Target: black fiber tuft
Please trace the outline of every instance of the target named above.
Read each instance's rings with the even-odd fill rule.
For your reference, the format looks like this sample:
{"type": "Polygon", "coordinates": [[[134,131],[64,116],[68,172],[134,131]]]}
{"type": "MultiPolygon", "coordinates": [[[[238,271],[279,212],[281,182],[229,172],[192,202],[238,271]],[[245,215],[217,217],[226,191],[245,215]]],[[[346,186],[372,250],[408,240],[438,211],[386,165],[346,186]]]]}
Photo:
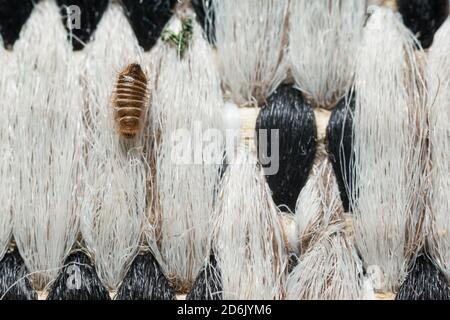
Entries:
{"type": "Polygon", "coordinates": [[[145,51],[149,51],[156,43],[162,31],[166,24],[172,16],[172,11],[177,0],[144,0],[140,1],[132,0],[121,0],[125,13],[136,36],[140,45],[145,51]]]}
{"type": "Polygon", "coordinates": [[[0,0],[0,34],[3,40],[3,43],[6,49],[11,49],[14,44],[19,37],[21,29],[29,17],[33,9],[35,3],[36,3],[40,0],[0,0]]]}
{"type": "Polygon", "coordinates": [[[404,281],[400,287],[395,300],[450,300],[450,290],[445,276],[430,258],[425,254],[420,254],[417,258],[412,268],[404,281]]]}
{"type": "Polygon", "coordinates": [[[228,165],[226,151],[224,150],[222,159],[222,163],[220,165],[218,169],[218,179],[217,179],[214,191],[213,204],[214,205],[217,201],[217,200],[219,193],[220,187],[224,178],[224,176],[228,168],[228,165]]]}
{"type": "Polygon", "coordinates": [[[291,212],[295,212],[295,205],[300,192],[306,182],[314,161],[316,150],[316,127],[315,116],[311,106],[298,90],[289,85],[281,85],[268,99],[266,105],[261,109],[256,122],[258,157],[260,163],[263,167],[267,182],[272,192],[273,200],[277,206],[286,206],[291,212]],[[272,142],[271,135],[277,133],[271,129],[279,130],[279,169],[273,174],[276,164],[271,162],[267,157],[276,156],[276,150],[272,150],[272,142]],[[265,133],[260,129],[267,129],[267,139],[261,134],[265,133]],[[263,146],[267,142],[267,153],[263,146]]]}
{"type": "Polygon", "coordinates": [[[54,283],[51,286],[47,300],[111,300],[108,292],[101,282],[89,258],[85,253],[79,251],[70,255],[66,260],[63,267],[54,283]]]}
{"type": "Polygon", "coordinates": [[[288,273],[291,273],[295,268],[297,266],[299,262],[299,258],[297,254],[291,253],[290,255],[289,253],[288,264],[288,273]]]}
{"type": "Polygon", "coordinates": [[[0,262],[0,300],[37,300],[37,293],[33,288],[27,275],[28,271],[21,256],[16,248],[11,252],[7,252],[0,262]]]}
{"type": "Polygon", "coordinates": [[[446,19],[449,13],[449,0],[397,0],[398,9],[403,18],[404,23],[417,37],[421,43],[422,47],[426,49],[432,45],[435,33],[440,27],[446,19]]]}
{"type": "Polygon", "coordinates": [[[191,289],[186,298],[186,300],[222,300],[222,284],[220,270],[217,265],[217,262],[214,255],[211,255],[209,261],[200,271],[197,276],[191,289]]]}
{"type": "Polygon", "coordinates": [[[162,268],[150,252],[138,255],[134,260],[129,269],[117,293],[116,300],[175,300],[175,293],[168,280],[164,274],[162,268]]]}
{"type": "Polygon", "coordinates": [[[66,29],[69,32],[68,39],[71,40],[72,46],[75,51],[83,49],[85,45],[89,42],[93,33],[95,32],[96,28],[108,6],[110,0],[57,0],[57,2],[61,12],[63,22],[66,29]],[[70,30],[67,22],[73,23],[74,21],[69,20],[71,14],[67,9],[71,6],[76,6],[80,8],[80,28],[74,27],[72,30],[73,37],[70,36],[70,30]]]}
{"type": "Polygon", "coordinates": [[[205,33],[210,44],[215,45],[216,41],[215,32],[215,16],[214,11],[212,5],[214,0],[192,0],[192,5],[197,16],[197,20],[202,27],[205,33]]]}
{"type": "Polygon", "coordinates": [[[327,128],[327,149],[337,181],[343,206],[345,211],[349,212],[349,196],[348,191],[351,190],[351,163],[353,160],[354,155],[353,146],[353,114],[355,107],[355,102],[354,95],[350,98],[345,97],[338,102],[331,115],[327,128]]]}

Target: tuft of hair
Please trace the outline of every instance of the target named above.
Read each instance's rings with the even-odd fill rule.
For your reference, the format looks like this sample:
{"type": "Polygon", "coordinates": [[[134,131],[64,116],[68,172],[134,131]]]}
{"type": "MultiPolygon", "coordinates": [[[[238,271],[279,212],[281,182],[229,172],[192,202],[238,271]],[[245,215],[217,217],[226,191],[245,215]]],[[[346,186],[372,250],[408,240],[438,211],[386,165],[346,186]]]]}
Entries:
{"type": "Polygon", "coordinates": [[[298,90],[289,85],[280,85],[268,99],[266,105],[260,110],[256,123],[256,131],[258,154],[259,161],[265,170],[269,169],[266,179],[272,193],[272,197],[276,205],[283,211],[294,212],[297,199],[301,190],[305,184],[312,166],[316,151],[316,141],[317,133],[315,116],[311,106],[298,90]],[[274,175],[271,171],[278,165],[278,170],[274,175]]]}
{"type": "Polygon", "coordinates": [[[225,90],[230,91],[231,99],[240,105],[255,99],[260,103],[284,80],[286,72],[285,64],[283,62],[287,13],[289,4],[289,0],[269,0],[265,1],[255,0],[242,1],[238,0],[230,0],[228,1],[213,1],[211,8],[215,17],[215,27],[216,45],[220,70],[225,90]]]}
{"type": "Polygon", "coordinates": [[[215,14],[212,8],[212,4],[213,0],[191,0],[192,6],[196,14],[197,20],[202,27],[207,38],[210,44],[215,45],[216,41],[215,30],[215,14]]]}
{"type": "Polygon", "coordinates": [[[31,283],[28,270],[17,248],[14,248],[13,250],[6,253],[0,263],[0,300],[37,300],[37,294],[31,283]]]}
{"type": "Polygon", "coordinates": [[[65,260],[64,265],[55,281],[51,285],[47,299],[48,300],[110,300],[109,292],[108,291],[101,282],[89,257],[83,251],[75,251],[65,260]]]}
{"type": "Polygon", "coordinates": [[[205,264],[200,270],[195,280],[191,289],[186,298],[186,300],[222,300],[222,292],[223,290],[222,285],[221,274],[214,254],[211,254],[208,260],[205,264]]]}
{"type": "Polygon", "coordinates": [[[337,189],[336,179],[329,160],[319,156],[316,160],[309,178],[299,196],[297,201],[294,219],[297,227],[297,232],[299,240],[299,248],[301,253],[303,253],[316,242],[318,238],[322,238],[324,233],[329,225],[335,224],[342,220],[342,208],[337,189]]]}
{"type": "Polygon", "coordinates": [[[224,176],[215,211],[214,226],[212,237],[212,242],[222,281],[223,290],[222,295],[223,299],[280,299],[283,294],[288,261],[282,227],[279,220],[279,213],[272,199],[261,168],[257,163],[256,155],[244,148],[240,150],[235,159],[228,167],[224,176]]]}
{"type": "Polygon", "coordinates": [[[450,300],[450,290],[447,279],[441,270],[437,266],[435,262],[425,253],[421,253],[416,259],[406,278],[401,285],[396,295],[396,300],[450,300]]]}
{"type": "Polygon", "coordinates": [[[18,75],[17,68],[17,60],[12,52],[8,52],[3,48],[1,36],[0,38],[0,68],[2,71],[0,77],[0,95],[3,99],[0,99],[0,108],[3,112],[3,117],[0,118],[0,139],[2,142],[0,145],[0,238],[0,260],[6,252],[11,237],[12,229],[12,214],[11,214],[13,182],[12,167],[12,159],[13,151],[11,145],[11,141],[14,137],[16,109],[15,106],[17,79],[18,75]]]}
{"type": "Polygon", "coordinates": [[[353,114],[355,107],[355,98],[354,93],[350,93],[341,99],[333,110],[328,123],[326,136],[327,150],[337,180],[344,211],[348,212],[350,208],[349,203],[349,194],[352,188],[350,184],[351,171],[351,164],[353,161],[354,154],[353,143],[353,114]]]}
{"type": "Polygon", "coordinates": [[[355,154],[351,170],[351,182],[350,207],[354,214],[354,227],[356,243],[367,268],[377,267],[383,275],[383,281],[376,284],[375,291],[395,292],[406,271],[407,262],[422,240],[419,238],[421,216],[424,210],[421,186],[424,169],[422,163],[425,152],[424,135],[424,122],[425,90],[415,49],[417,44],[413,36],[402,23],[398,16],[388,8],[380,7],[373,10],[365,28],[362,43],[356,57],[356,67],[355,89],[356,93],[355,110],[353,117],[353,129],[355,154]]]}
{"type": "Polygon", "coordinates": [[[241,126],[244,121],[241,116],[239,107],[232,102],[228,101],[224,103],[222,110],[222,118],[224,129],[226,132],[226,155],[224,158],[224,165],[222,170],[222,174],[225,171],[227,163],[231,161],[235,154],[241,138],[241,126]]]}
{"type": "Polygon", "coordinates": [[[85,133],[83,179],[85,191],[81,200],[80,226],[84,242],[95,264],[98,275],[104,285],[111,290],[116,290],[125,275],[127,269],[137,251],[142,236],[147,200],[147,178],[148,166],[143,154],[147,135],[142,134],[125,141],[116,133],[111,98],[114,88],[117,73],[127,62],[136,61],[147,71],[137,40],[120,7],[116,4],[110,4],[98,26],[94,41],[87,45],[83,52],[85,56],[83,60],[83,84],[85,104],[83,129],[85,133]]]}
{"type": "Polygon", "coordinates": [[[9,50],[12,49],[15,43],[18,39],[23,26],[26,22],[33,10],[36,1],[31,0],[17,1],[0,0],[0,45],[2,45],[9,50]]]}
{"type": "Polygon", "coordinates": [[[402,16],[404,24],[406,25],[419,40],[423,48],[428,48],[432,45],[435,33],[445,21],[449,14],[449,0],[396,0],[398,9],[402,16]]]}
{"type": "Polygon", "coordinates": [[[311,1],[307,0],[292,1],[289,19],[289,62],[295,82],[299,89],[309,97],[313,99],[316,104],[325,108],[329,108],[347,92],[352,83],[354,75],[354,62],[353,55],[359,44],[366,15],[367,1],[363,0],[338,0],[334,1],[324,0],[311,1]]]}
{"type": "Polygon", "coordinates": [[[175,293],[164,273],[160,265],[151,252],[145,252],[136,256],[119,288],[115,300],[175,300],[175,293]]]}
{"type": "Polygon", "coordinates": [[[298,228],[300,250],[301,254],[296,265],[289,275],[286,286],[287,299],[326,300],[363,299],[365,295],[362,263],[351,240],[345,230],[345,222],[337,184],[331,164],[327,158],[323,160],[319,158],[307,183],[300,194],[297,204],[295,220],[298,228]]]}
{"type": "Polygon", "coordinates": [[[78,0],[57,0],[57,3],[60,9],[62,20],[68,34],[67,38],[71,43],[74,51],[82,50],[91,39],[96,30],[97,26],[109,4],[111,0],[98,0],[94,1],[78,0]],[[80,10],[75,12],[80,13],[79,20],[80,25],[75,27],[72,26],[74,15],[72,11],[74,6],[78,7],[80,10]]]}
{"type": "Polygon", "coordinates": [[[73,56],[71,46],[66,40],[66,32],[60,20],[59,9],[53,1],[39,2],[23,28],[20,39],[16,43],[13,52],[20,64],[20,76],[17,81],[16,112],[14,122],[15,127],[12,133],[11,145],[14,160],[11,166],[14,179],[12,201],[14,238],[27,267],[32,274],[36,289],[42,289],[55,278],[74,242],[78,229],[79,196],[81,191],[80,172],[82,157],[81,106],[82,101],[78,83],[79,79],[78,65],[73,56]]]}
{"type": "Polygon", "coordinates": [[[288,278],[286,288],[286,298],[293,300],[355,300],[364,298],[363,273],[362,263],[357,255],[355,247],[346,240],[342,233],[338,232],[320,239],[305,252],[300,258],[298,264],[293,270],[288,278]]]}
{"type": "Polygon", "coordinates": [[[156,45],[159,38],[164,27],[173,15],[173,11],[175,6],[178,1],[176,0],[152,1],[140,1],[136,2],[135,0],[121,0],[120,3],[122,4],[124,13],[135,34],[140,46],[146,51],[150,50],[156,45]]]}
{"type": "MultiPolygon", "coordinates": [[[[219,181],[225,145],[222,140],[222,119],[218,116],[222,110],[223,102],[218,73],[214,61],[212,50],[202,35],[202,31],[197,22],[193,20],[193,33],[192,40],[183,56],[179,55],[176,48],[167,43],[160,42],[157,55],[158,59],[158,67],[151,113],[153,136],[157,137],[153,151],[155,162],[155,191],[156,203],[152,211],[157,229],[157,240],[161,254],[163,267],[170,280],[173,281],[176,291],[188,291],[205,258],[209,254],[207,241],[210,230],[213,206],[219,181]]],[[[180,21],[175,17],[168,27],[172,28],[180,21]]]]}
{"type": "Polygon", "coordinates": [[[449,279],[450,277],[450,235],[447,230],[450,230],[450,219],[447,218],[450,211],[450,199],[449,195],[450,185],[449,166],[450,168],[450,130],[449,126],[450,118],[450,57],[448,53],[450,52],[450,19],[448,19],[442,27],[436,34],[435,41],[429,52],[427,70],[427,82],[431,100],[429,104],[428,114],[429,132],[429,141],[431,153],[431,160],[429,164],[430,170],[430,188],[428,194],[430,211],[428,213],[428,231],[431,244],[429,249],[431,254],[436,258],[436,262],[449,279]]]}

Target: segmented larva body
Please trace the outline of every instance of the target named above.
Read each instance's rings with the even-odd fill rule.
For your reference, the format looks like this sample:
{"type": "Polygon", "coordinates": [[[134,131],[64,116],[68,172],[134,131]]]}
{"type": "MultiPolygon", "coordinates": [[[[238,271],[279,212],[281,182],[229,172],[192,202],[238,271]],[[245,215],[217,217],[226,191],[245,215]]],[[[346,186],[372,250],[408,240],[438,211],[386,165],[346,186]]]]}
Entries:
{"type": "Polygon", "coordinates": [[[114,118],[118,132],[123,138],[133,138],[138,135],[143,125],[147,106],[149,102],[149,91],[147,78],[140,65],[136,63],[132,63],[125,68],[119,73],[113,98],[114,118]]]}

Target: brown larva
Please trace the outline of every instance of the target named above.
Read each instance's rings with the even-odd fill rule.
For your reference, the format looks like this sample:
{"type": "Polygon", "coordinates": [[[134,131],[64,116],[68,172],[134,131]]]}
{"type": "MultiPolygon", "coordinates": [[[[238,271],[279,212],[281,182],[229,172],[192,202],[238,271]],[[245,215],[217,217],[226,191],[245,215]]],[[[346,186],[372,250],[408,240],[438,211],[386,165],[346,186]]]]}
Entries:
{"type": "Polygon", "coordinates": [[[134,138],[140,131],[143,125],[147,106],[149,99],[149,91],[147,78],[140,65],[136,63],[132,63],[125,68],[119,73],[113,98],[114,118],[118,132],[123,138],[134,138]]]}

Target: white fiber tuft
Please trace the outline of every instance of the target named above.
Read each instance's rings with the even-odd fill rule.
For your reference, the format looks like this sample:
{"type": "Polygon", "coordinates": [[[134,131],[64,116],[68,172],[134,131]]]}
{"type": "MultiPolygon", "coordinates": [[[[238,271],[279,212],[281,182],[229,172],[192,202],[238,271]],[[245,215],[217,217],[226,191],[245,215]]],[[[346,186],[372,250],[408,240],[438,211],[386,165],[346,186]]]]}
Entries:
{"type": "Polygon", "coordinates": [[[298,231],[300,252],[304,252],[319,238],[323,237],[322,233],[326,230],[329,225],[333,224],[342,219],[343,210],[336,184],[336,179],[332,169],[328,160],[323,160],[317,159],[309,178],[301,192],[297,201],[295,219],[298,231]]]}
{"type": "Polygon", "coordinates": [[[431,150],[431,172],[430,176],[431,188],[429,197],[431,214],[429,216],[431,220],[429,225],[432,244],[430,246],[435,258],[440,267],[450,279],[450,221],[449,217],[450,211],[450,95],[450,19],[447,19],[435,36],[434,42],[429,52],[428,60],[427,77],[430,95],[429,124],[429,138],[431,150]]]}
{"type": "Polygon", "coordinates": [[[17,94],[17,69],[15,56],[4,49],[2,40],[0,36],[0,70],[2,70],[0,77],[0,109],[4,113],[0,120],[0,191],[0,260],[1,260],[7,248],[12,232],[12,217],[11,213],[13,182],[14,180],[11,169],[12,165],[12,157],[11,140],[14,136],[15,127],[14,116],[17,112],[15,105],[15,98],[17,94]]]}
{"type": "Polygon", "coordinates": [[[43,1],[38,4],[22,30],[20,38],[15,44],[14,51],[20,63],[17,67],[20,78],[18,82],[17,113],[13,121],[15,128],[11,140],[11,146],[14,151],[12,169],[14,176],[13,205],[14,237],[20,252],[30,272],[37,272],[34,277],[36,288],[41,289],[51,280],[55,278],[74,242],[78,229],[78,215],[80,188],[79,176],[82,153],[81,144],[81,96],[78,83],[78,73],[72,55],[72,50],[60,17],[59,9],[53,1],[43,1]]]}
{"type": "Polygon", "coordinates": [[[307,183],[301,192],[297,203],[295,219],[298,227],[301,254],[298,264],[289,275],[286,286],[287,299],[319,299],[324,300],[361,299],[364,295],[364,288],[362,263],[357,254],[355,247],[345,232],[345,221],[343,215],[343,210],[335,177],[330,162],[326,159],[316,164],[307,183]]]}
{"type": "Polygon", "coordinates": [[[389,2],[389,1],[391,2],[396,0],[368,0],[368,6],[378,5],[377,6],[383,5],[384,2],[389,2]]]}
{"type": "Polygon", "coordinates": [[[362,300],[376,300],[375,289],[374,291],[372,280],[371,281],[370,277],[365,277],[363,281],[363,293],[362,300]]]}
{"type": "Polygon", "coordinates": [[[289,18],[290,29],[289,34],[289,58],[292,74],[299,89],[310,97],[320,106],[329,107],[346,93],[352,83],[354,74],[354,53],[360,41],[368,1],[362,0],[297,0],[291,2],[291,8],[289,18]]]}
{"type": "Polygon", "coordinates": [[[287,258],[281,225],[279,221],[279,213],[271,198],[270,193],[263,174],[254,155],[246,150],[240,150],[234,162],[229,165],[218,198],[218,203],[215,214],[216,218],[212,241],[217,264],[221,272],[224,299],[282,299],[286,274],[287,258]]]}
{"type": "Polygon", "coordinates": [[[289,0],[267,0],[263,1],[257,0],[228,0],[226,1],[213,1],[213,7],[215,15],[216,45],[222,81],[226,91],[230,91],[231,97],[238,105],[255,99],[260,100],[268,96],[279,84],[285,78],[286,68],[281,61],[284,53],[286,21],[289,0]]]}
{"type": "MultiPolygon", "coordinates": [[[[182,291],[188,290],[209,253],[208,237],[210,233],[210,224],[224,150],[224,144],[221,114],[223,103],[219,77],[213,58],[211,48],[202,36],[202,32],[197,23],[193,21],[193,35],[189,47],[181,58],[171,43],[159,43],[157,55],[160,59],[157,79],[152,108],[152,119],[157,140],[154,150],[154,157],[156,161],[156,205],[153,213],[157,218],[159,224],[158,241],[165,270],[178,289],[182,291]]],[[[171,28],[178,20],[175,16],[170,24],[171,28]]]]}
{"type": "Polygon", "coordinates": [[[417,234],[419,216],[422,212],[420,187],[423,169],[421,163],[424,151],[423,134],[424,84],[420,75],[419,62],[415,56],[422,52],[415,49],[417,43],[396,14],[388,8],[375,8],[365,28],[362,43],[356,57],[357,65],[355,85],[356,105],[353,119],[355,159],[353,165],[351,204],[354,215],[354,225],[356,242],[367,268],[377,268],[381,274],[381,280],[374,290],[395,292],[399,282],[405,274],[409,255],[413,253],[412,240],[417,234]]]}
{"type": "Polygon", "coordinates": [[[226,148],[227,162],[231,162],[238,148],[236,148],[239,144],[240,138],[241,116],[239,109],[236,104],[231,102],[227,102],[223,104],[222,115],[223,125],[226,132],[226,148]]]}
{"type": "MultiPolygon", "coordinates": [[[[115,290],[123,278],[127,268],[137,250],[140,243],[145,215],[147,191],[147,165],[143,156],[144,137],[142,135],[130,141],[122,141],[115,129],[111,99],[118,72],[127,65],[134,62],[142,63],[141,51],[133,32],[119,6],[114,4],[109,6],[98,26],[94,40],[85,49],[84,74],[82,81],[84,87],[86,103],[84,112],[85,116],[84,128],[86,132],[85,153],[85,191],[83,195],[80,223],[83,238],[88,249],[93,256],[98,274],[103,283],[110,289],[115,290]]],[[[144,71],[148,72],[146,65],[142,65],[144,71]]]]}
{"type": "Polygon", "coordinates": [[[349,300],[362,299],[364,292],[363,287],[362,264],[356,253],[354,246],[348,242],[342,233],[338,232],[320,239],[301,256],[298,264],[290,274],[287,283],[287,299],[302,300],[349,300]]]}

